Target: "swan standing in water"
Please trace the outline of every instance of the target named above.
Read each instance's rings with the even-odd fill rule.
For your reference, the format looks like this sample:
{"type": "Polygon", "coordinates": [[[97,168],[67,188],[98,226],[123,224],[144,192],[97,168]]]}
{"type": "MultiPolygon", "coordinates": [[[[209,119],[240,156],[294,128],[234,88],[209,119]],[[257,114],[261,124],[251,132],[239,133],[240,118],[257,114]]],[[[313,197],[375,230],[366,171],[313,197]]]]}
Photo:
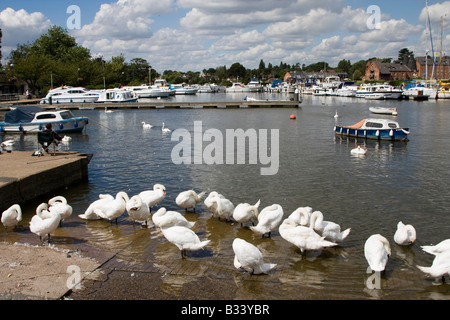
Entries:
{"type": "Polygon", "coordinates": [[[149,208],[151,214],[151,208],[156,205],[158,204],[165,198],[166,194],[166,190],[164,185],[160,184],[156,184],[153,186],[153,190],[147,190],[143,191],[138,194],[141,198],[144,203],[146,203],[149,208]]]}
{"type": "Polygon", "coordinates": [[[57,229],[59,225],[61,217],[58,212],[50,213],[47,210],[48,206],[47,203],[42,203],[37,207],[36,211],[36,215],[34,215],[29,223],[30,225],[30,231],[35,234],[39,235],[40,239],[47,234],[48,236],[48,242],[50,242],[50,233],[57,229]]]}
{"type": "Polygon", "coordinates": [[[450,239],[447,239],[442,241],[436,245],[421,246],[422,250],[430,254],[435,255],[449,251],[450,251],[450,239]]]}
{"type": "Polygon", "coordinates": [[[22,212],[21,208],[19,204],[14,204],[2,213],[1,220],[1,221],[5,228],[6,229],[9,227],[16,227],[18,223],[22,220],[22,212]]]}
{"type": "Polygon", "coordinates": [[[206,192],[202,192],[198,194],[193,190],[182,191],[176,198],[175,201],[178,206],[185,209],[185,210],[192,209],[195,213],[195,206],[203,200],[201,199],[205,196],[206,192]]]}
{"type": "Polygon", "coordinates": [[[279,228],[279,231],[282,238],[299,248],[302,254],[309,250],[320,250],[326,247],[331,247],[337,245],[337,244],[330,241],[326,240],[321,236],[315,232],[312,228],[300,225],[299,225],[294,221],[288,218],[283,221],[279,228]]]}
{"type": "Polygon", "coordinates": [[[126,203],[126,210],[128,214],[133,221],[133,223],[136,221],[140,222],[146,226],[148,226],[148,221],[150,218],[150,214],[151,216],[150,210],[147,204],[143,202],[141,197],[139,195],[135,195],[130,198],[126,203]]]}
{"type": "Polygon", "coordinates": [[[289,219],[294,221],[297,225],[308,226],[310,225],[310,218],[312,214],[312,208],[310,207],[299,207],[294,211],[290,214],[289,219]]]}
{"type": "Polygon", "coordinates": [[[222,195],[215,191],[211,191],[204,201],[205,206],[215,215],[217,214],[217,205],[216,201],[213,201],[214,197],[217,196],[221,198],[226,198],[222,195]]]}
{"type": "Polygon", "coordinates": [[[365,257],[372,271],[377,271],[379,272],[384,271],[389,257],[390,257],[391,253],[390,245],[388,240],[384,237],[379,234],[376,234],[371,236],[367,239],[365,243],[364,250],[365,257]]]}
{"type": "Polygon", "coordinates": [[[127,194],[124,192],[118,192],[115,198],[111,197],[113,196],[102,195],[102,198],[93,202],[84,213],[78,216],[82,219],[91,220],[95,220],[103,218],[111,221],[115,220],[117,225],[117,218],[121,216],[125,211],[126,207],[126,203],[129,199],[127,194]]]}
{"type": "Polygon", "coordinates": [[[418,269],[434,278],[435,278],[435,283],[438,283],[438,279],[440,278],[442,279],[442,283],[445,283],[445,275],[450,275],[450,251],[445,251],[445,252],[437,254],[434,259],[432,265],[429,267],[417,266],[418,269]]]}
{"type": "Polygon", "coordinates": [[[177,246],[181,253],[182,258],[187,257],[187,251],[197,251],[202,249],[211,241],[209,240],[201,241],[195,232],[190,229],[186,227],[180,226],[172,226],[170,222],[168,221],[159,225],[164,236],[168,241],[177,246]]]}
{"type": "Polygon", "coordinates": [[[277,229],[280,224],[282,220],[283,216],[283,211],[282,207],[278,204],[274,204],[264,208],[258,215],[258,224],[255,226],[251,226],[250,229],[254,232],[263,236],[267,233],[269,238],[271,235],[271,231],[277,229]]]}
{"type": "Polygon", "coordinates": [[[145,123],[147,122],[142,121],[141,123],[143,128],[145,129],[149,129],[154,127],[150,124],[145,123]]]}
{"type": "Polygon", "coordinates": [[[319,235],[323,236],[327,240],[334,242],[340,242],[344,240],[349,234],[351,230],[351,227],[341,232],[341,226],[333,222],[323,220],[323,215],[320,211],[316,211],[312,213],[310,220],[310,227],[314,229],[319,235]]]}
{"type": "Polygon", "coordinates": [[[165,123],[163,121],[162,124],[162,132],[165,133],[169,133],[172,131],[170,129],[165,127],[165,123]]]}
{"type": "Polygon", "coordinates": [[[167,227],[172,226],[181,226],[189,228],[192,228],[195,224],[195,222],[188,221],[181,213],[174,211],[167,211],[165,207],[161,208],[152,216],[152,220],[155,225],[155,226],[160,227],[160,225],[163,225],[167,227]]]}
{"type": "Polygon", "coordinates": [[[253,227],[254,223],[258,221],[258,216],[259,212],[258,209],[260,205],[260,200],[258,200],[258,201],[255,205],[251,205],[247,203],[241,203],[236,206],[233,212],[233,219],[241,224],[241,228],[245,223],[252,223],[253,227]]]}
{"type": "Polygon", "coordinates": [[[257,247],[250,243],[240,238],[235,238],[232,244],[232,247],[235,254],[234,261],[234,265],[236,269],[242,269],[253,274],[266,274],[277,265],[275,264],[266,264],[263,260],[263,256],[261,252],[257,247]]]}
{"type": "Polygon", "coordinates": [[[409,245],[415,242],[416,238],[416,232],[415,228],[411,225],[409,224],[407,225],[403,224],[400,220],[397,225],[397,229],[394,235],[394,241],[399,245],[409,245]]]}
{"type": "Polygon", "coordinates": [[[60,222],[60,226],[62,225],[62,221],[66,219],[72,215],[73,209],[68,203],[65,197],[61,196],[57,196],[52,198],[48,201],[49,206],[48,210],[52,213],[56,213],[60,214],[61,219],[60,222]]]}
{"type": "Polygon", "coordinates": [[[230,200],[223,197],[219,197],[217,194],[210,199],[211,201],[216,203],[215,208],[216,206],[216,212],[220,221],[221,218],[227,221],[232,217],[235,208],[233,204],[230,200]]]}

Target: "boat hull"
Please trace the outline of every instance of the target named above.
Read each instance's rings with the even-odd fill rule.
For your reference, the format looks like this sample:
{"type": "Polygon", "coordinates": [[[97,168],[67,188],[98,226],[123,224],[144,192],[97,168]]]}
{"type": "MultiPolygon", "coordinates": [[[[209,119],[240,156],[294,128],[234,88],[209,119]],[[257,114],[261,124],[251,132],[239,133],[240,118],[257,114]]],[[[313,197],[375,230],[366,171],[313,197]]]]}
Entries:
{"type": "Polygon", "coordinates": [[[88,118],[84,117],[70,119],[54,121],[37,122],[19,123],[10,123],[0,122],[0,132],[11,133],[36,133],[44,129],[46,123],[52,123],[53,130],[58,133],[72,133],[81,132],[85,128],[88,123],[88,118]]]}
{"type": "Polygon", "coordinates": [[[335,134],[351,137],[370,139],[380,140],[397,141],[408,141],[409,128],[384,129],[358,129],[337,125],[334,130],[335,130],[335,134]]]}

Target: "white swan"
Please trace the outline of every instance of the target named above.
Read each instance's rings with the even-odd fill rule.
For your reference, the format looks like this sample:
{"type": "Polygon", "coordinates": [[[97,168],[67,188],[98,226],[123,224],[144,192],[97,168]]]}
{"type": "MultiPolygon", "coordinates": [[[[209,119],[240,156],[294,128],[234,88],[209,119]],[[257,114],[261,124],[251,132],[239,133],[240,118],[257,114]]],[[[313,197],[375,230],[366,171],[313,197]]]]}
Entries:
{"type": "Polygon", "coordinates": [[[16,227],[18,223],[22,220],[22,210],[19,204],[14,204],[7,209],[8,210],[3,211],[1,218],[1,221],[5,228],[5,229],[9,227],[16,227]]]}
{"type": "Polygon", "coordinates": [[[236,269],[242,269],[253,274],[266,274],[277,265],[275,264],[266,264],[263,260],[263,256],[261,252],[257,247],[250,243],[240,238],[235,238],[232,244],[232,247],[235,254],[234,261],[234,265],[236,269]]]}
{"type": "Polygon", "coordinates": [[[217,196],[221,198],[226,198],[222,195],[215,191],[213,191],[209,193],[209,195],[205,198],[204,203],[205,205],[213,214],[217,214],[216,210],[218,209],[216,207],[217,205],[216,201],[213,201],[213,199],[216,195],[217,196]]]}
{"type": "Polygon", "coordinates": [[[117,193],[115,199],[110,196],[105,196],[101,199],[94,201],[87,209],[84,214],[79,215],[80,219],[94,220],[103,218],[111,221],[115,220],[117,225],[117,218],[121,216],[125,211],[126,207],[126,203],[129,199],[127,194],[121,191],[117,193]]]}
{"type": "Polygon", "coordinates": [[[48,211],[52,213],[56,213],[60,214],[61,219],[60,223],[61,225],[62,221],[66,219],[72,215],[73,209],[68,203],[65,197],[61,196],[57,196],[52,198],[48,201],[49,206],[48,211]]]}
{"type": "Polygon", "coordinates": [[[356,155],[365,155],[367,151],[368,150],[360,147],[362,146],[356,146],[358,147],[351,150],[351,154],[356,155]]]}
{"type": "Polygon", "coordinates": [[[216,203],[216,214],[218,215],[219,221],[221,218],[226,220],[227,221],[232,217],[235,207],[233,203],[228,199],[223,197],[219,197],[217,194],[210,199],[211,201],[216,203]]]}
{"type": "Polygon", "coordinates": [[[105,113],[112,113],[115,111],[111,110],[108,110],[106,106],[105,107],[105,113]]]}
{"type": "Polygon", "coordinates": [[[256,204],[252,205],[251,205],[247,203],[241,203],[236,206],[233,212],[233,219],[239,223],[240,223],[242,227],[245,223],[252,223],[252,225],[256,222],[258,221],[258,213],[259,213],[258,209],[260,205],[260,199],[256,204]]]}
{"type": "Polygon", "coordinates": [[[195,213],[195,205],[202,201],[202,199],[206,193],[207,192],[202,192],[198,194],[193,190],[182,191],[176,198],[175,201],[178,206],[185,209],[185,210],[189,209],[193,209],[195,213]]]}
{"type": "Polygon", "coordinates": [[[146,129],[148,129],[153,128],[153,125],[149,124],[145,123],[147,122],[142,121],[141,123],[143,128],[146,129]]]}
{"type": "Polygon", "coordinates": [[[167,227],[172,226],[181,226],[189,228],[192,228],[195,224],[195,222],[188,221],[181,213],[174,211],[167,211],[165,207],[161,208],[152,216],[152,220],[155,225],[155,226],[160,227],[160,225],[163,225],[167,227]]]}
{"type": "Polygon", "coordinates": [[[334,117],[336,120],[339,116],[337,110],[336,111],[334,117]]]}
{"type": "Polygon", "coordinates": [[[162,124],[162,132],[165,133],[169,133],[172,131],[170,129],[165,127],[165,123],[163,121],[162,124]]]}
{"type": "Polygon", "coordinates": [[[281,237],[290,243],[298,247],[302,254],[309,250],[320,250],[326,247],[331,247],[337,245],[337,244],[330,241],[326,240],[318,234],[312,229],[308,227],[296,224],[296,222],[288,218],[281,223],[279,230],[281,237]]]}
{"type": "Polygon", "coordinates": [[[42,203],[37,207],[36,211],[36,215],[34,215],[29,223],[30,227],[30,231],[35,234],[39,235],[40,239],[47,234],[48,236],[48,242],[50,242],[50,233],[57,229],[59,225],[61,217],[58,213],[51,213],[49,217],[47,212],[48,204],[46,203],[42,203]]]}
{"type": "Polygon", "coordinates": [[[340,242],[344,240],[349,234],[351,230],[351,227],[341,232],[341,226],[333,222],[323,220],[323,215],[320,211],[316,211],[312,213],[310,220],[310,227],[314,229],[319,235],[323,236],[327,240],[334,242],[340,242]]]}
{"type": "Polygon", "coordinates": [[[417,266],[418,269],[436,279],[435,283],[437,283],[439,278],[441,278],[443,283],[445,282],[445,275],[450,275],[450,251],[445,251],[447,252],[440,253],[436,255],[431,266],[432,267],[429,267],[417,266]]]}
{"type": "Polygon", "coordinates": [[[61,142],[64,144],[69,144],[72,140],[73,139],[69,136],[66,136],[66,135],[62,138],[61,142]]]}
{"type": "Polygon", "coordinates": [[[150,209],[150,213],[152,207],[158,204],[165,198],[166,194],[166,190],[164,185],[160,184],[156,184],[153,186],[153,190],[147,190],[143,191],[138,194],[141,198],[143,202],[147,204],[150,209]]]}
{"type": "Polygon", "coordinates": [[[390,245],[388,240],[384,237],[379,234],[374,234],[369,237],[366,241],[364,247],[364,251],[365,257],[372,271],[377,271],[379,272],[384,271],[389,257],[390,257],[391,253],[390,245]]]}
{"type": "Polygon", "coordinates": [[[186,257],[187,251],[197,251],[202,249],[211,241],[209,240],[201,241],[195,232],[190,229],[186,227],[180,226],[173,226],[168,222],[160,223],[160,227],[163,234],[166,239],[173,244],[177,246],[181,253],[182,258],[186,257]]]}
{"type": "Polygon", "coordinates": [[[399,221],[397,225],[397,229],[394,235],[394,241],[399,245],[409,245],[415,242],[416,238],[416,232],[415,228],[411,225],[410,224],[406,225],[401,222],[403,221],[399,221]]]}
{"type": "Polygon", "coordinates": [[[133,195],[126,203],[126,210],[129,216],[133,221],[133,222],[137,221],[142,223],[143,222],[147,227],[148,223],[147,222],[150,218],[151,212],[150,214],[150,209],[146,203],[142,201],[142,198],[138,195],[133,195]]]}
{"type": "Polygon", "coordinates": [[[250,229],[254,232],[263,236],[267,233],[270,238],[271,234],[271,231],[277,229],[280,224],[283,217],[283,211],[282,207],[278,204],[274,204],[264,208],[258,215],[258,224],[255,226],[251,226],[250,229]]]}
{"type": "Polygon", "coordinates": [[[293,220],[297,225],[308,226],[310,225],[310,218],[312,214],[312,208],[310,207],[299,207],[289,215],[288,219],[293,220]]]}
{"type": "Polygon", "coordinates": [[[422,250],[430,254],[435,255],[446,252],[450,252],[450,239],[446,239],[435,245],[421,246],[422,250]]]}

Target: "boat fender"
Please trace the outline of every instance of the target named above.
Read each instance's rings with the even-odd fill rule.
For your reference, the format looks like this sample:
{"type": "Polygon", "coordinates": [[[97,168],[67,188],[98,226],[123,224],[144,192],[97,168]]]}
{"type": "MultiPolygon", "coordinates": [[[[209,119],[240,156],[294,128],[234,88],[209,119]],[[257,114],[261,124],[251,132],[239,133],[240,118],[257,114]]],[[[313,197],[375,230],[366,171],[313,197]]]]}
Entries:
{"type": "Polygon", "coordinates": [[[23,128],[20,124],[18,128],[20,130],[18,131],[23,131],[23,128]]]}
{"type": "Polygon", "coordinates": [[[64,126],[61,122],[59,125],[60,130],[61,129],[65,128],[64,127],[64,126]]]}
{"type": "Polygon", "coordinates": [[[75,128],[79,127],[78,126],[78,124],[76,120],[75,120],[73,125],[74,125],[75,128]]]}
{"type": "Polygon", "coordinates": [[[0,128],[0,132],[4,132],[4,129],[1,125],[0,128]]]}
{"type": "Polygon", "coordinates": [[[393,137],[394,133],[393,130],[390,130],[390,134],[389,132],[390,137],[393,137]]]}
{"type": "Polygon", "coordinates": [[[41,125],[40,123],[38,128],[40,132],[42,129],[42,124],[41,125]]]}
{"type": "Polygon", "coordinates": [[[368,131],[364,130],[364,136],[367,137],[367,132],[368,131]]]}
{"type": "Polygon", "coordinates": [[[376,132],[376,136],[379,137],[380,133],[378,129],[376,132]]]}

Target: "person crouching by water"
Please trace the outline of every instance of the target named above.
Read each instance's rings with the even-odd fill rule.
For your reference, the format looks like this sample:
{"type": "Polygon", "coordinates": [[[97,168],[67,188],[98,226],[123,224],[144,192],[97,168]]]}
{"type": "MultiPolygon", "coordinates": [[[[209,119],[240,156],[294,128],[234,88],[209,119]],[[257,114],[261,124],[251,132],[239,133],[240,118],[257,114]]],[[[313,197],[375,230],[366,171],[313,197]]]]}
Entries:
{"type": "MultiPolygon", "coordinates": [[[[55,132],[52,128],[52,124],[51,123],[47,123],[43,132],[48,133],[52,133],[53,140],[54,140],[56,145],[58,145],[60,141],[61,143],[62,137],[55,132]]],[[[44,149],[47,153],[49,152],[48,150],[49,146],[44,149]]]]}

